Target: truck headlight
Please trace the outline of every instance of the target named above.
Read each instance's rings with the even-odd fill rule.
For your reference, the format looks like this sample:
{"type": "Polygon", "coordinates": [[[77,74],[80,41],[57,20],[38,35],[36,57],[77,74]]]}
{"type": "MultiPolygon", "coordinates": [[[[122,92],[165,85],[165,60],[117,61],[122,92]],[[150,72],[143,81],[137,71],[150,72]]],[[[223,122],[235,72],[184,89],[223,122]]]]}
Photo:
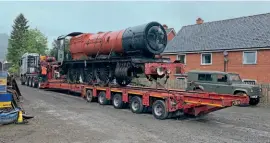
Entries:
{"type": "Polygon", "coordinates": [[[253,92],[252,88],[250,91],[251,92],[253,92]]]}

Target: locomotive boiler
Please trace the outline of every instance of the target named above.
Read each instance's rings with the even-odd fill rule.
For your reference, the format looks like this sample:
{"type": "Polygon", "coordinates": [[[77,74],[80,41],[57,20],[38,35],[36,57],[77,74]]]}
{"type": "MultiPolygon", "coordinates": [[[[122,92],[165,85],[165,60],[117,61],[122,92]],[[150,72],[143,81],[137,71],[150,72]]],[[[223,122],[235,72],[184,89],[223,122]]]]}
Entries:
{"type": "Polygon", "coordinates": [[[165,30],[161,24],[157,22],[152,22],[145,24],[117,31],[99,32],[95,34],[89,33],[74,32],[67,35],[58,37],[58,40],[65,41],[65,37],[71,37],[69,41],[69,49],[67,54],[63,52],[66,46],[64,41],[62,47],[57,51],[64,54],[59,56],[58,57],[62,63],[63,74],[67,74],[67,79],[71,82],[97,83],[100,85],[106,85],[115,79],[118,84],[122,86],[125,86],[130,83],[133,77],[138,77],[138,75],[144,74],[148,77],[150,76],[155,78],[162,77],[168,72],[167,68],[172,66],[168,63],[170,59],[160,58],[155,58],[155,56],[161,54],[164,50],[167,44],[167,35],[165,30]],[[151,66],[151,63],[155,63],[155,66],[151,66]]]}

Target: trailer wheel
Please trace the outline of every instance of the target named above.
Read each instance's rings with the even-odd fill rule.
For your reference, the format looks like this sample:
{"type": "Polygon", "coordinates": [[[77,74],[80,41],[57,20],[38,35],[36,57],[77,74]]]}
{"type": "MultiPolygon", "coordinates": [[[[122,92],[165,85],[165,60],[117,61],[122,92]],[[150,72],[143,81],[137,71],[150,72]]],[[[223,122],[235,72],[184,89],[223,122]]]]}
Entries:
{"type": "Polygon", "coordinates": [[[92,102],[93,98],[93,95],[91,90],[87,90],[86,95],[86,101],[88,102],[92,102]]]}
{"type": "Polygon", "coordinates": [[[136,96],[132,97],[131,101],[130,105],[131,103],[130,107],[132,112],[135,113],[142,113],[144,108],[142,103],[142,99],[140,97],[136,96]]]}
{"type": "Polygon", "coordinates": [[[103,91],[101,91],[98,96],[98,102],[100,105],[104,105],[108,104],[109,101],[106,99],[106,93],[103,91]]]}
{"type": "Polygon", "coordinates": [[[165,102],[162,100],[158,100],[154,102],[153,105],[152,109],[152,113],[156,119],[164,120],[165,119],[168,117],[168,111],[167,111],[165,102]]]}
{"type": "Polygon", "coordinates": [[[122,97],[121,94],[117,93],[115,95],[114,93],[113,100],[112,98],[114,108],[119,109],[123,108],[124,104],[126,104],[122,101],[122,97]]]}

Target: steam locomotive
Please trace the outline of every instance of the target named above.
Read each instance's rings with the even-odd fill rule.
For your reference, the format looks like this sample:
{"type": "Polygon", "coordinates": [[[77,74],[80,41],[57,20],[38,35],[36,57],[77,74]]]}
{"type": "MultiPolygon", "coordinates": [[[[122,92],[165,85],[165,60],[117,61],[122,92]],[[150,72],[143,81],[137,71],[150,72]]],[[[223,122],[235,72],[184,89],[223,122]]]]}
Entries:
{"type": "Polygon", "coordinates": [[[156,56],[163,52],[167,44],[167,35],[165,30],[161,24],[157,22],[151,22],[146,24],[140,25],[117,31],[101,32],[96,34],[88,33],[74,32],[64,36],[60,36],[56,39],[60,41],[62,46],[58,50],[58,59],[61,63],[62,73],[67,75],[67,79],[71,82],[96,83],[102,86],[104,86],[111,82],[115,79],[118,84],[122,86],[128,85],[134,77],[140,77],[142,74],[149,78],[155,79],[164,77],[166,75],[170,72],[169,68],[176,65],[171,63],[170,64],[170,59],[162,58],[156,58],[156,56]],[[68,44],[69,48],[68,52],[64,52],[66,47],[65,41],[67,37],[71,37],[68,44]]]}

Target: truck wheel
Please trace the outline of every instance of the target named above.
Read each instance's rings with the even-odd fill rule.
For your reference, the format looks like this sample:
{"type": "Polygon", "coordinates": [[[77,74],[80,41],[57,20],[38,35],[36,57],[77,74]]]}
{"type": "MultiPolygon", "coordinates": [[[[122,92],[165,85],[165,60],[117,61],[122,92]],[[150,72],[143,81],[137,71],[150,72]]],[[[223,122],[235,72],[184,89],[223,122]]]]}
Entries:
{"type": "Polygon", "coordinates": [[[255,106],[260,102],[260,98],[250,98],[249,104],[253,106],[255,106]]]}
{"type": "Polygon", "coordinates": [[[124,104],[126,104],[122,101],[122,97],[121,94],[117,93],[113,96],[113,99],[112,100],[114,108],[119,109],[123,108],[124,104]]]}
{"type": "Polygon", "coordinates": [[[34,87],[34,80],[35,79],[31,78],[31,85],[29,86],[34,87]]]}
{"type": "Polygon", "coordinates": [[[91,90],[87,90],[86,95],[86,101],[88,102],[92,102],[93,98],[93,95],[91,90]]]}
{"type": "Polygon", "coordinates": [[[28,77],[27,79],[27,84],[25,85],[29,86],[29,82],[30,82],[28,77]]]}
{"type": "Polygon", "coordinates": [[[142,113],[144,108],[143,104],[142,103],[142,99],[140,97],[136,96],[132,97],[131,101],[130,105],[131,104],[130,106],[131,110],[133,113],[138,113],[136,114],[141,113],[142,113]]]}
{"type": "Polygon", "coordinates": [[[101,91],[98,96],[98,102],[100,105],[104,105],[108,104],[109,101],[106,99],[106,93],[103,91],[101,91]]]}
{"type": "Polygon", "coordinates": [[[156,100],[153,104],[152,109],[152,113],[156,119],[164,120],[165,119],[168,117],[168,113],[165,102],[162,100],[156,100]]]}
{"type": "Polygon", "coordinates": [[[34,88],[37,88],[38,87],[38,83],[36,82],[34,82],[34,88]]]}
{"type": "Polygon", "coordinates": [[[37,86],[38,89],[40,89],[40,85],[41,85],[40,81],[38,81],[37,86]]]}

